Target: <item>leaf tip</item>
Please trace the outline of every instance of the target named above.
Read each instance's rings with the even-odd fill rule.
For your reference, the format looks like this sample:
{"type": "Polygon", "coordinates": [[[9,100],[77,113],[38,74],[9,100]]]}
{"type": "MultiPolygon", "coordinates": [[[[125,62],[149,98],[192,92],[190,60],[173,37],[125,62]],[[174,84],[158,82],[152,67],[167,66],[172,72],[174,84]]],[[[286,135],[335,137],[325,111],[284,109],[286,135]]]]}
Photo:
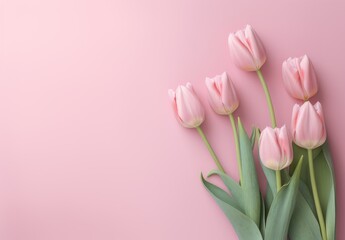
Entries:
{"type": "Polygon", "coordinates": [[[205,180],[202,172],[200,174],[200,178],[203,183],[205,180]]]}
{"type": "Polygon", "coordinates": [[[219,172],[216,170],[212,170],[208,173],[207,178],[208,178],[212,176],[217,174],[219,172]]]}
{"type": "Polygon", "coordinates": [[[301,155],[301,156],[298,162],[296,169],[300,170],[301,167],[303,162],[304,156],[305,155],[301,155]]]}
{"type": "Polygon", "coordinates": [[[239,116],[238,119],[238,126],[239,132],[243,133],[244,132],[245,132],[242,122],[239,116]]]}
{"type": "Polygon", "coordinates": [[[292,177],[295,178],[299,179],[300,178],[300,174],[301,172],[302,166],[304,155],[301,155],[300,159],[299,160],[295,169],[292,177]]]}

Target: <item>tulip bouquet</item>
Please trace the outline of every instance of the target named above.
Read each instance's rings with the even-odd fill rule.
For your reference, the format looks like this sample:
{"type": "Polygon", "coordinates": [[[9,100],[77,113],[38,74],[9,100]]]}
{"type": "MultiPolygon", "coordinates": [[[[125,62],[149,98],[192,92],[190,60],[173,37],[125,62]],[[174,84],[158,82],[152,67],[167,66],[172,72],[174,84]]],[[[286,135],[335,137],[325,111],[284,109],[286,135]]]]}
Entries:
{"type": "Polygon", "coordinates": [[[208,173],[207,178],[217,175],[223,181],[226,191],[210,182],[201,174],[201,180],[203,184],[227,217],[241,240],[284,240],[288,238],[292,240],[335,240],[335,181],[331,158],[326,139],[326,129],[322,106],[319,102],[312,104],[309,99],[315,95],[318,90],[316,76],[311,62],[307,56],[286,59],[282,65],[282,74],[283,82],[289,94],[300,103],[295,105],[292,110],[291,131],[290,134],[285,125],[277,126],[274,110],[269,91],[262,73],[261,68],[266,60],[266,54],[263,46],[258,36],[252,27],[248,25],[245,29],[230,34],[228,41],[231,57],[235,65],[246,71],[256,72],[265,93],[271,121],[271,125],[261,130],[255,127],[249,137],[238,117],[237,126],[233,113],[239,106],[239,102],[234,85],[226,73],[210,78],[206,78],[206,84],[209,94],[209,101],[212,108],[217,114],[228,116],[232,127],[239,175],[239,181],[235,180],[226,174],[225,170],[204,133],[201,126],[205,117],[204,109],[190,83],[177,87],[176,91],[169,90],[169,95],[177,120],[185,127],[197,130],[210,153],[217,167],[208,173]],[[254,148],[257,143],[259,152],[258,156],[267,182],[266,191],[260,191],[254,159],[254,148]]]}

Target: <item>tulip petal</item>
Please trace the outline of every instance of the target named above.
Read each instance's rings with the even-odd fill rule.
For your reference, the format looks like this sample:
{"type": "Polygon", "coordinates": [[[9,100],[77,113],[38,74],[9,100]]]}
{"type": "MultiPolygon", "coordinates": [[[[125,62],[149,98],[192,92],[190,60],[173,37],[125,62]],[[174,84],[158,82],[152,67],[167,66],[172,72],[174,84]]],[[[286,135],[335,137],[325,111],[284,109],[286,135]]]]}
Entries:
{"type": "Polygon", "coordinates": [[[302,100],[307,100],[313,96],[317,93],[318,89],[315,72],[311,63],[308,57],[305,55],[299,58],[289,58],[283,62],[282,67],[282,71],[283,81],[286,88],[289,94],[293,97],[302,100]]]}
{"type": "Polygon", "coordinates": [[[317,93],[318,89],[317,81],[315,72],[312,64],[309,59],[305,54],[301,59],[300,64],[301,68],[303,72],[303,76],[302,81],[304,92],[305,90],[304,95],[307,96],[307,99],[311,98],[313,96],[317,93]]]}
{"type": "Polygon", "coordinates": [[[282,67],[282,75],[284,84],[288,92],[292,97],[303,100],[304,98],[304,93],[302,87],[302,85],[298,71],[295,61],[290,58],[283,62],[282,67]]]}
{"type": "Polygon", "coordinates": [[[227,114],[224,107],[222,103],[221,94],[219,91],[219,90],[215,81],[215,78],[206,78],[206,79],[205,83],[209,93],[209,102],[213,110],[218,114],[224,115],[227,114]]]}
{"type": "Polygon", "coordinates": [[[275,170],[280,170],[280,168],[286,163],[282,163],[282,155],[278,140],[274,129],[269,127],[266,127],[262,132],[259,139],[259,152],[260,158],[263,164],[268,168],[275,170]]]}
{"type": "Polygon", "coordinates": [[[223,73],[222,77],[221,82],[222,80],[222,92],[221,96],[224,107],[228,113],[231,113],[235,111],[239,105],[239,103],[235,89],[235,88],[230,78],[227,77],[226,72],[225,75],[223,73]]]}
{"type": "Polygon", "coordinates": [[[176,90],[175,96],[176,106],[176,112],[179,120],[181,124],[185,127],[190,128],[194,128],[198,126],[203,122],[204,118],[204,112],[203,108],[190,83],[187,83],[186,86],[179,86],[176,90]]]}
{"type": "Polygon", "coordinates": [[[261,41],[253,28],[249,25],[247,25],[245,29],[245,36],[247,40],[251,54],[252,54],[255,64],[256,68],[259,69],[260,69],[263,64],[265,63],[266,59],[266,55],[265,50],[261,42],[261,41]]]}
{"type": "MultiPolygon", "coordinates": [[[[321,118],[313,105],[307,100],[300,108],[297,118],[293,124],[294,134],[294,140],[296,144],[302,147],[309,149],[313,149],[323,144],[325,139],[325,127],[323,119],[323,114],[321,118]]],[[[293,119],[295,117],[293,113],[293,119]]]]}
{"type": "Polygon", "coordinates": [[[256,66],[252,56],[246,45],[246,43],[241,41],[238,37],[233,34],[230,34],[229,37],[228,41],[230,52],[230,54],[235,64],[240,68],[247,71],[257,71],[256,66]]]}
{"type": "Polygon", "coordinates": [[[168,90],[168,94],[169,96],[171,101],[175,101],[175,96],[176,96],[174,91],[171,89],[168,90]]]}
{"type": "Polygon", "coordinates": [[[205,82],[209,93],[209,101],[211,106],[216,113],[223,115],[227,115],[235,111],[239,104],[234,87],[230,78],[229,79],[225,71],[222,75],[218,75],[212,78],[206,78],[205,82]]]}
{"type": "Polygon", "coordinates": [[[291,163],[293,159],[293,156],[292,143],[287,131],[285,124],[283,127],[279,129],[277,127],[278,140],[282,155],[282,161],[283,165],[282,168],[288,167],[291,163]]]}
{"type": "Polygon", "coordinates": [[[296,133],[296,128],[298,115],[300,108],[301,107],[297,104],[295,104],[293,108],[292,115],[291,127],[292,131],[292,137],[295,142],[296,135],[295,137],[296,133]]]}
{"type": "Polygon", "coordinates": [[[314,106],[315,109],[320,119],[320,120],[323,124],[322,132],[322,136],[320,140],[321,144],[320,145],[324,143],[326,141],[326,137],[327,137],[325,121],[323,111],[322,106],[320,102],[317,102],[314,106]]]}

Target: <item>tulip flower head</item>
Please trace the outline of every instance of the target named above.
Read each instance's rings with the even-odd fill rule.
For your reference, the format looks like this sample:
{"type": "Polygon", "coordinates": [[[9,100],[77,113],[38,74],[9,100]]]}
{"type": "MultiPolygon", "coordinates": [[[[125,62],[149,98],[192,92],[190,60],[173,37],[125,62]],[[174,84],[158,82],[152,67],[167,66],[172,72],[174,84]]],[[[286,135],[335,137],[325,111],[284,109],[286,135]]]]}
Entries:
{"type": "Polygon", "coordinates": [[[314,106],[308,101],[301,106],[295,104],[292,115],[292,134],[294,142],[299,146],[308,149],[313,149],[318,147],[322,145],[326,140],[326,131],[324,117],[322,107],[318,101],[314,106]]]}
{"type": "Polygon", "coordinates": [[[258,36],[253,28],[248,24],[245,29],[230,34],[228,39],[228,43],[231,57],[235,64],[240,68],[246,71],[256,71],[260,69],[266,60],[266,55],[265,50],[258,36]]]}
{"type": "Polygon", "coordinates": [[[318,89],[317,81],[315,72],[311,62],[307,56],[308,55],[303,56],[298,58],[289,58],[283,62],[282,67],[282,74],[283,80],[285,87],[290,95],[295,98],[306,101],[317,93],[318,89]]]}
{"type": "Polygon", "coordinates": [[[195,128],[201,125],[204,120],[205,116],[204,109],[202,105],[194,91],[191,83],[187,83],[186,86],[181,85],[177,87],[176,92],[171,89],[168,92],[176,117],[182,126],[189,128],[195,128]]]}
{"type": "Polygon", "coordinates": [[[259,139],[259,153],[261,161],[264,166],[273,170],[280,170],[285,168],[289,166],[293,159],[292,141],[291,140],[286,129],[285,125],[281,128],[276,128],[266,127],[262,132],[259,139]]]}
{"type": "Polygon", "coordinates": [[[213,109],[217,114],[226,115],[233,113],[237,109],[239,105],[239,101],[236,94],[235,89],[232,82],[228,77],[225,71],[222,75],[218,75],[213,78],[206,78],[205,82],[209,93],[209,100],[210,104],[213,109]]]}

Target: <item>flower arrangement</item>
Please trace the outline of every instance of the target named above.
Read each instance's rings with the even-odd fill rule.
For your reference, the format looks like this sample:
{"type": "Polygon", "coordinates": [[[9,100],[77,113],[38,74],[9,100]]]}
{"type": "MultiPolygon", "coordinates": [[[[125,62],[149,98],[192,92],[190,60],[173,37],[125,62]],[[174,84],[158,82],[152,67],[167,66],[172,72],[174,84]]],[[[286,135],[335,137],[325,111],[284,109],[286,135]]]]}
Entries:
{"type": "Polygon", "coordinates": [[[313,105],[309,100],[318,92],[317,79],[310,59],[305,55],[298,58],[290,58],[282,63],[282,74],[283,82],[289,94],[294,98],[304,103],[294,105],[292,112],[291,129],[291,135],[285,125],[278,127],[270,94],[261,70],[266,60],[266,55],[264,47],[257,34],[251,26],[247,25],[244,29],[230,34],[228,41],[231,58],[234,64],[245,71],[256,72],[265,93],[271,121],[271,125],[261,130],[255,127],[249,137],[238,117],[237,125],[233,114],[239,106],[239,102],[235,88],[227,72],[213,78],[206,78],[205,82],[209,95],[210,105],[215,113],[229,117],[233,132],[240,181],[233,180],[225,171],[221,163],[204,133],[201,126],[205,118],[204,109],[190,83],[176,87],[176,91],[169,90],[169,94],[176,117],[183,127],[197,129],[218,169],[210,171],[206,178],[216,175],[220,177],[227,189],[226,191],[210,182],[201,174],[201,180],[203,184],[227,217],[241,240],[284,240],[288,237],[292,240],[335,240],[335,181],[331,157],[326,139],[326,127],[321,103],[317,102],[313,105]],[[258,143],[259,157],[266,178],[267,186],[265,193],[260,192],[253,154],[254,147],[258,143]]]}

